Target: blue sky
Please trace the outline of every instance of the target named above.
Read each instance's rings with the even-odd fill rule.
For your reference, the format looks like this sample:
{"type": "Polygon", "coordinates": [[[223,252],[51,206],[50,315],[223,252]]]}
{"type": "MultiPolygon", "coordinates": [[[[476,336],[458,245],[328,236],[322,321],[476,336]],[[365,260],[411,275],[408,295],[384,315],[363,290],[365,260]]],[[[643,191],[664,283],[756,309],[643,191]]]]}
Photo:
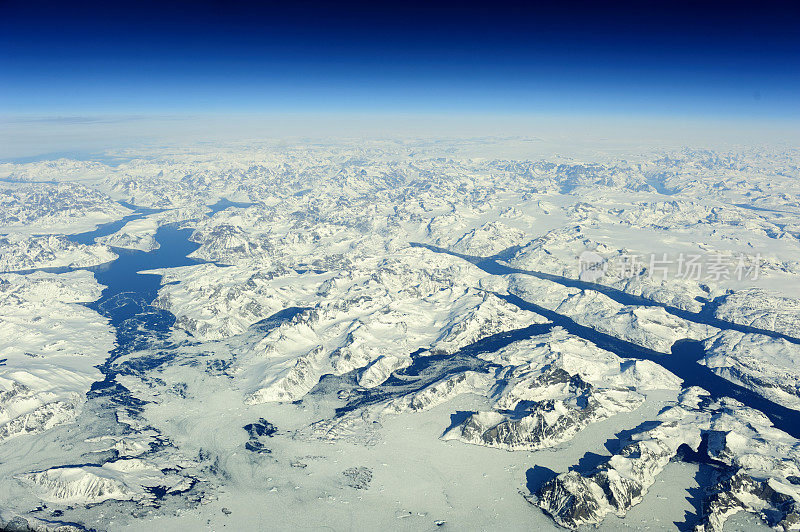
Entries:
{"type": "Polygon", "coordinates": [[[800,20],[798,3],[759,2],[747,6],[676,2],[631,2],[611,5],[599,2],[563,2],[556,7],[534,2],[438,3],[392,2],[376,4],[317,2],[180,2],[68,2],[4,0],[0,4],[0,115],[54,115],[216,113],[469,113],[724,117],[789,120],[800,117],[800,41],[795,34],[800,20]]]}

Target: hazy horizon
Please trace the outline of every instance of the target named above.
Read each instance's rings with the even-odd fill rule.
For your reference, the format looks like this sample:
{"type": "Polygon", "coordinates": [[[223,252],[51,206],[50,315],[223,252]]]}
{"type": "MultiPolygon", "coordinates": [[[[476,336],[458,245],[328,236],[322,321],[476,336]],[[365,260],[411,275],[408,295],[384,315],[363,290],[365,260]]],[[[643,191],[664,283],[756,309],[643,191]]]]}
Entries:
{"type": "Polygon", "coordinates": [[[232,139],[347,136],[528,136],[626,140],[707,145],[756,142],[797,142],[800,122],[800,43],[793,37],[799,7],[789,2],[765,2],[756,9],[683,2],[658,3],[622,2],[610,7],[581,1],[559,6],[509,1],[484,5],[410,2],[382,4],[301,2],[289,4],[239,2],[82,2],[66,4],[49,0],[13,1],[0,4],[0,158],[9,159],[75,151],[91,151],[161,142],[228,141],[232,139]]]}
{"type": "Polygon", "coordinates": [[[543,153],[578,153],[582,145],[613,149],[645,149],[690,147],[721,148],[745,144],[797,144],[800,140],[800,128],[792,120],[719,119],[705,120],[694,117],[668,117],[574,116],[470,114],[431,115],[413,114],[297,114],[253,115],[231,114],[197,115],[178,115],[0,116],[0,161],[17,161],[30,158],[67,157],[83,154],[99,154],[109,150],[148,147],[166,144],[220,143],[265,140],[300,141],[304,139],[457,138],[484,137],[517,138],[539,141],[528,157],[543,153]]]}

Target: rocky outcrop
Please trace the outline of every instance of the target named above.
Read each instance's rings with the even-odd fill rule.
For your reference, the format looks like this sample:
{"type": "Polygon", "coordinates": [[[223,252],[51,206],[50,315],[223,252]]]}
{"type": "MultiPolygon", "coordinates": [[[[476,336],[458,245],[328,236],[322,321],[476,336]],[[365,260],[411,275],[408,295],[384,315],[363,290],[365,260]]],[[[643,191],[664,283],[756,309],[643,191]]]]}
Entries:
{"type": "Polygon", "coordinates": [[[464,442],[510,450],[535,450],[552,446],[572,438],[581,430],[590,424],[618,413],[630,411],[638,407],[644,399],[641,395],[626,389],[596,389],[577,375],[571,375],[562,369],[549,367],[534,379],[529,379],[526,384],[532,392],[546,388],[560,388],[559,397],[541,400],[526,407],[522,402],[515,411],[480,412],[471,415],[459,426],[445,434],[444,439],[458,439],[464,442]]]}
{"type": "Polygon", "coordinates": [[[639,503],[664,467],[686,446],[717,468],[721,479],[704,497],[704,512],[697,526],[698,530],[721,531],[727,517],[742,510],[758,514],[771,525],[787,530],[796,528],[798,524],[797,506],[800,502],[800,491],[795,480],[800,469],[800,442],[773,428],[764,416],[730,399],[710,402],[705,392],[698,388],[690,388],[683,392],[678,403],[659,414],[657,427],[634,434],[631,442],[590,475],[572,471],[561,474],[543,484],[536,494],[538,505],[563,527],[575,529],[582,525],[599,524],[609,512],[623,517],[631,507],[639,503]]]}

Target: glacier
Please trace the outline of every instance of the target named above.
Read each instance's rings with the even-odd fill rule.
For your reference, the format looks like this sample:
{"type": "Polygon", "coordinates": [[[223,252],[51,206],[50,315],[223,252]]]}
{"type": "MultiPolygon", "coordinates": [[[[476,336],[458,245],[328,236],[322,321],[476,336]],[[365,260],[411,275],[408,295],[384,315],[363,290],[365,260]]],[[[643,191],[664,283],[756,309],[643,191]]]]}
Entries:
{"type": "Polygon", "coordinates": [[[114,164],[66,159],[0,165],[0,476],[0,525],[8,529],[67,530],[274,528],[462,528],[471,529],[673,527],[702,530],[798,529],[800,406],[797,377],[800,246],[800,153],[796,148],[753,146],[721,149],[640,150],[634,154],[492,158],[504,139],[384,140],[264,143],[126,149],[114,164]],[[674,264],[661,276],[644,259],[636,268],[618,269],[622,258],[666,253],[732,257],[729,269],[716,275],[682,276],[674,264]],[[603,275],[587,280],[579,265],[583,253],[602,257],[603,275]],[[758,260],[758,271],[736,271],[736,257],[758,260]]]}

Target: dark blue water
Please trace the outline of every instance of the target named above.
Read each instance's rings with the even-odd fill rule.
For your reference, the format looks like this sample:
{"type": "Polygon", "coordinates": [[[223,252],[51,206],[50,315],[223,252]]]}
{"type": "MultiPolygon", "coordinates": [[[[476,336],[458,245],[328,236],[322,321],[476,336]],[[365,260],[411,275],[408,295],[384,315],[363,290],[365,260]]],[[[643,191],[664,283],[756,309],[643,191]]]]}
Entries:
{"type": "Polygon", "coordinates": [[[713,399],[728,397],[734,398],[746,406],[759,410],[769,418],[773,425],[795,437],[800,438],[800,412],[772,402],[752,391],[729,381],[717,375],[705,366],[696,362],[706,356],[702,342],[685,339],[674,342],[670,354],[660,353],[597,331],[588,327],[581,325],[566,317],[512,295],[497,295],[522,308],[535,312],[552,321],[554,326],[560,326],[572,334],[590,341],[601,348],[614,353],[622,358],[630,358],[653,361],[682,379],[684,386],[698,386],[704,388],[713,399]]]}
{"type": "Polygon", "coordinates": [[[733,204],[738,207],[758,212],[776,213],[782,215],[782,214],[797,215],[798,213],[796,212],[770,208],[761,207],[745,204],[733,204]]]}
{"type": "Polygon", "coordinates": [[[107,236],[117,232],[130,221],[138,219],[148,215],[164,211],[161,209],[151,209],[142,207],[138,207],[124,202],[118,202],[123,206],[135,211],[135,212],[119,220],[99,225],[96,229],[82,233],[68,235],[68,239],[73,242],[84,245],[89,245],[93,244],[96,238],[107,236]]]}
{"type": "MultiPolygon", "coordinates": [[[[111,352],[108,359],[99,368],[105,375],[104,380],[94,383],[89,396],[101,395],[112,396],[117,403],[135,407],[137,402],[125,389],[116,382],[116,374],[140,371],[166,363],[173,357],[171,351],[175,346],[170,345],[167,339],[176,318],[169,312],[152,306],[161,284],[160,275],[137,273],[144,270],[175,267],[195,264],[202,262],[186,257],[200,246],[190,240],[192,229],[180,229],[178,224],[160,226],[154,236],[160,247],[150,252],[113,248],[119,258],[109,263],[93,267],[75,268],[66,267],[33,269],[19,272],[24,274],[39,271],[61,273],[82,269],[92,271],[98,282],[106,287],[98,300],[87,305],[109,319],[110,323],[115,327],[118,347],[111,352]],[[149,357],[140,357],[120,367],[113,364],[116,359],[130,352],[155,347],[160,348],[149,357]]],[[[118,220],[100,225],[94,230],[68,236],[69,241],[90,246],[96,239],[119,231],[126,223],[165,210],[148,208],[118,202],[135,212],[118,220]]],[[[213,205],[208,206],[212,215],[231,207],[247,207],[253,204],[222,199],[213,205]]],[[[282,314],[268,323],[273,324],[285,319],[282,314]]],[[[286,314],[290,318],[297,309],[287,309],[286,314]]]]}
{"type": "Polygon", "coordinates": [[[414,247],[422,247],[438,253],[453,255],[473,263],[485,272],[495,275],[522,274],[554,282],[563,286],[583,290],[592,290],[603,294],[622,305],[631,306],[660,307],[671,314],[691,322],[710,325],[720,329],[759,334],[775,338],[781,338],[796,344],[800,344],[800,338],[787,335],[773,331],[739,324],[719,319],[713,315],[713,310],[719,305],[720,301],[707,301],[702,311],[698,313],[688,311],[639,296],[633,295],[614,288],[599,284],[564,277],[547,273],[514,268],[498,262],[518,251],[520,247],[511,248],[496,256],[488,258],[460,254],[435,246],[413,242],[409,244],[414,247]]]}
{"type": "MultiPolygon", "coordinates": [[[[450,355],[421,356],[414,352],[411,366],[395,372],[382,386],[367,390],[357,386],[358,370],[342,376],[325,375],[309,395],[334,393],[350,390],[350,398],[345,405],[337,410],[337,416],[364,406],[414,393],[444,379],[467,371],[492,372],[500,367],[477,357],[482,353],[494,352],[514,342],[545,333],[557,326],[621,357],[653,361],[680,377],[686,386],[702,386],[714,398],[731,397],[764,413],[776,427],[800,439],[800,413],[773,403],[753,392],[723,379],[697,363],[704,354],[701,342],[683,340],[675,343],[670,354],[656,352],[581,325],[566,317],[512,295],[499,295],[514,305],[537,313],[552,321],[487,337],[450,355]]],[[[161,247],[149,252],[115,249],[120,258],[107,265],[91,268],[99,282],[107,287],[99,300],[88,305],[109,319],[116,330],[118,345],[99,368],[105,377],[94,383],[88,395],[89,399],[104,398],[135,413],[144,403],[132,395],[116,378],[121,374],[139,374],[173,360],[176,346],[170,343],[170,333],[175,321],[174,314],[151,306],[161,284],[160,275],[137,273],[143,270],[184,266],[198,263],[186,257],[200,246],[190,241],[191,229],[181,229],[176,225],[166,225],[157,229],[156,238],[161,247]],[[123,364],[113,364],[120,356],[147,348],[149,355],[135,358],[123,364]]],[[[661,306],[671,313],[687,320],[745,332],[757,332],[799,343],[797,338],[730,323],[714,318],[709,306],[701,313],[691,313],[607,287],[546,274],[515,269],[498,263],[499,257],[486,258],[458,255],[492,274],[522,273],[556,282],[564,286],[598,291],[625,305],[661,306]]],[[[90,244],[98,237],[114,233],[129,221],[156,211],[137,209],[136,213],[121,220],[100,226],[97,230],[69,237],[76,243],[90,244]]],[[[261,425],[249,424],[244,429],[252,432],[248,449],[260,453],[270,452],[263,439],[275,429],[263,419],[261,425]]],[[[254,325],[254,330],[268,331],[306,309],[292,307],[254,325]]],[[[534,468],[528,471],[527,484],[532,493],[553,471],[534,468]]],[[[212,207],[212,213],[231,207],[245,207],[250,205],[222,200],[212,207]]],[[[599,455],[585,457],[576,467],[590,469],[599,462],[599,455]]],[[[702,452],[693,453],[683,449],[687,459],[700,461],[702,452]]],[[[456,412],[453,422],[457,423],[470,412],[456,412]]],[[[448,251],[430,246],[423,246],[441,252],[448,251]]],[[[167,491],[153,493],[162,498],[167,491]]]]}
{"type": "MultiPolygon", "coordinates": [[[[765,414],[776,427],[800,439],[800,412],[772,402],[752,391],[723,379],[704,366],[697,363],[705,354],[702,342],[690,340],[680,340],[674,343],[670,354],[657,352],[597,331],[577,323],[567,317],[513,295],[496,295],[519,307],[539,314],[550,320],[554,326],[560,326],[572,334],[590,341],[599,347],[612,352],[623,358],[650,360],[657,363],[683,380],[685,386],[700,386],[709,392],[712,398],[732,397],[740,402],[765,414]]],[[[499,275],[513,273],[530,275],[556,282],[565,286],[587,290],[596,290],[625,305],[659,306],[674,314],[690,321],[709,324],[719,328],[784,338],[794,343],[800,343],[799,339],[773,332],[739,325],[713,318],[706,309],[701,313],[692,313],[603,286],[541,273],[512,268],[498,263],[496,258],[484,258],[461,255],[437,247],[420,244],[411,244],[463,258],[472,262],[486,272],[499,275]]]]}
{"type": "Polygon", "coordinates": [[[666,184],[666,176],[662,174],[663,175],[651,176],[646,179],[647,184],[653,187],[659,194],[666,195],[672,195],[676,194],[680,190],[667,188],[666,184]]]}
{"type": "MultiPolygon", "coordinates": [[[[356,372],[341,377],[325,376],[311,393],[322,393],[333,388],[353,390],[352,398],[339,413],[420,390],[433,383],[465,371],[490,371],[497,366],[478,358],[477,354],[495,351],[513,342],[546,332],[556,325],[621,357],[654,361],[681,378],[687,386],[695,385],[703,387],[715,398],[728,396],[762,412],[779,428],[800,439],[800,413],[773,403],[753,392],[721,378],[695,362],[704,355],[702,343],[686,340],[675,342],[671,354],[656,352],[581,325],[566,317],[512,295],[500,296],[517,306],[537,313],[551,320],[551,324],[535,325],[485,338],[450,355],[419,356],[412,354],[413,364],[396,372],[379,388],[358,391],[356,372]]],[[[137,372],[169,362],[173,347],[168,340],[175,318],[171,313],[151,306],[161,284],[159,275],[137,273],[143,270],[191,265],[199,262],[186,257],[200,246],[190,241],[191,229],[179,229],[176,224],[159,227],[156,234],[160,249],[148,252],[116,249],[120,257],[110,264],[92,268],[98,281],[107,287],[99,300],[88,305],[108,318],[117,331],[118,346],[100,368],[106,377],[93,385],[90,395],[112,395],[117,402],[136,407],[136,402],[115,379],[120,372],[137,372]],[[122,355],[147,348],[153,354],[125,365],[114,367],[113,361],[122,355]]],[[[599,291],[625,305],[661,306],[674,314],[699,323],[707,323],[720,328],[756,332],[761,330],[737,325],[713,318],[706,313],[691,313],[603,286],[541,273],[516,269],[497,263],[497,257],[485,258],[458,255],[492,274],[522,273],[557,282],[565,286],[599,291]]],[[[154,212],[142,209],[123,220],[102,225],[97,230],[69,237],[77,242],[86,243],[117,230],[127,221],[154,212]]],[[[303,308],[289,308],[253,326],[269,329],[296,315],[303,308]]],[[[233,206],[247,206],[225,200],[213,206],[215,212],[233,206]]],[[[797,343],[799,339],[764,331],[797,343]]],[[[449,252],[439,248],[424,246],[439,252],[449,252]]]]}
{"type": "Polygon", "coordinates": [[[326,375],[312,393],[325,393],[331,388],[338,390],[345,388],[353,389],[353,397],[344,407],[337,409],[337,414],[342,414],[362,407],[418,392],[432,384],[467,371],[486,372],[501,366],[482,359],[477,355],[496,351],[514,342],[525,339],[548,332],[553,326],[549,324],[535,324],[525,328],[496,334],[482,339],[459,350],[453,354],[420,356],[419,352],[411,354],[412,364],[395,372],[380,386],[366,390],[358,388],[356,379],[361,370],[355,371],[343,376],[326,375]]]}
{"type": "MultiPolygon", "coordinates": [[[[119,258],[108,264],[86,269],[93,271],[98,282],[106,286],[100,298],[88,306],[109,319],[116,330],[117,346],[99,368],[105,379],[94,383],[89,394],[89,398],[104,396],[119,404],[134,410],[142,405],[115,378],[121,374],[137,374],[170,362],[174,359],[176,346],[169,339],[175,320],[174,314],[151,305],[157,296],[161,283],[161,275],[138,273],[146,270],[193,265],[204,261],[188,258],[200,245],[190,240],[192,228],[179,228],[179,223],[158,227],[155,238],[159,245],[158,249],[147,252],[114,248],[119,258]],[[138,356],[122,364],[114,364],[117,359],[129,353],[148,349],[147,356],[138,356]]],[[[161,211],[122,204],[137,211],[121,220],[104,224],[93,231],[71,236],[70,240],[81,243],[92,243],[95,238],[114,233],[129,221],[161,211]]],[[[272,328],[302,312],[303,308],[289,308],[255,325],[262,329],[272,328]]],[[[213,213],[232,207],[241,207],[251,205],[222,200],[210,207],[213,213]]]]}
{"type": "MultiPolygon", "coordinates": [[[[152,306],[161,285],[161,275],[138,273],[145,270],[193,265],[203,261],[188,258],[200,245],[189,240],[193,230],[189,228],[180,229],[178,223],[158,227],[155,236],[160,248],[149,252],[114,248],[119,258],[108,264],[84,269],[93,271],[98,282],[106,286],[99,299],[87,305],[109,319],[116,330],[117,346],[99,368],[106,377],[92,386],[90,397],[99,395],[112,396],[116,402],[133,407],[137,406],[137,401],[131,397],[127,390],[116,382],[116,375],[121,373],[138,372],[169,362],[173,357],[174,346],[167,341],[176,317],[169,312],[152,306]],[[121,366],[115,366],[114,361],[125,354],[144,349],[154,350],[148,357],[139,357],[121,366]]],[[[121,203],[137,212],[120,220],[101,225],[93,231],[69,236],[70,240],[83,244],[92,244],[96,238],[114,233],[128,222],[161,211],[121,203]]],[[[223,200],[211,207],[214,213],[237,204],[223,200]]]]}
{"type": "Polygon", "coordinates": [[[230,200],[226,198],[222,198],[216,203],[207,207],[211,210],[211,215],[231,207],[238,208],[246,208],[254,205],[254,203],[246,202],[235,202],[230,200]]]}
{"type": "Polygon", "coordinates": [[[159,227],[155,236],[160,245],[159,249],[148,252],[116,249],[120,257],[108,266],[94,271],[97,281],[106,286],[100,299],[88,306],[108,318],[116,330],[118,348],[112,351],[106,362],[98,368],[107,376],[92,386],[92,393],[112,393],[127,396],[126,391],[116,383],[116,374],[132,368],[111,369],[115,359],[128,353],[161,344],[162,351],[153,354],[147,362],[137,358],[137,370],[142,371],[141,364],[146,363],[153,367],[171,360],[167,338],[176,319],[170,312],[151,306],[161,285],[160,275],[137,273],[143,270],[190,265],[198,262],[186,257],[200,246],[188,240],[193,229],[179,229],[173,225],[159,227]]]}

